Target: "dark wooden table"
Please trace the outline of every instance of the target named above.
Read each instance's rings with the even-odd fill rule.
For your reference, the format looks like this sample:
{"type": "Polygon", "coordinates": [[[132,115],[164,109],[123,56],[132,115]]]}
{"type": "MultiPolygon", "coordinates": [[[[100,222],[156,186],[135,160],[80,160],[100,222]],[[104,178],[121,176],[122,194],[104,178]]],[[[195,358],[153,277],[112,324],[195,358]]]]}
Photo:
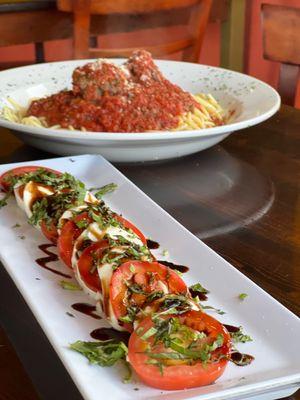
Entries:
{"type": "MultiPolygon", "coordinates": [[[[300,127],[300,111],[283,105],[279,113],[263,124],[234,134],[218,146],[183,159],[160,164],[117,167],[153,199],[196,235],[264,289],[295,313],[300,315],[300,127]]],[[[22,400],[51,399],[82,399],[35,320],[5,271],[0,270],[0,316],[3,329],[0,333],[0,399],[22,400]]],[[[24,145],[6,130],[0,128],[0,163],[4,163],[54,157],[24,145]]],[[[300,400],[300,391],[289,400],[300,400]]]]}

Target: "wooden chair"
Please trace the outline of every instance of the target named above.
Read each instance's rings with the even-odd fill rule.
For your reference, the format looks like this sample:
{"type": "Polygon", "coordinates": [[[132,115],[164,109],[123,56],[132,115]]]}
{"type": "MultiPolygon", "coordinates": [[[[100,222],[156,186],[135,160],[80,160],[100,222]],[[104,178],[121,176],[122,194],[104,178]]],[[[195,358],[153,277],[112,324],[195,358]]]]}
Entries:
{"type": "MultiPolygon", "coordinates": [[[[112,0],[57,0],[57,6],[60,11],[72,12],[74,16],[73,34],[74,44],[74,59],[101,57],[128,57],[136,47],[100,49],[102,48],[89,47],[90,41],[91,15],[113,16],[118,17],[116,23],[121,24],[120,20],[124,17],[131,18],[129,21],[130,26],[134,26],[134,30],[142,30],[145,26],[143,22],[148,17],[153,18],[153,15],[162,14],[156,18],[153,26],[164,26],[164,17],[168,18],[167,25],[172,25],[172,19],[167,13],[176,10],[179,14],[189,8],[191,9],[188,24],[188,34],[184,37],[155,45],[146,45],[142,47],[151,52],[153,56],[158,57],[181,51],[183,51],[183,59],[196,62],[198,60],[210,12],[212,0],[112,0]],[[136,19],[132,21],[133,16],[136,19]]],[[[108,19],[108,24],[111,23],[112,19],[108,19]]],[[[115,30],[110,27],[109,31],[115,30]]],[[[127,30],[132,30],[129,26],[127,30]]]]}
{"type": "Polygon", "coordinates": [[[290,105],[294,105],[299,75],[300,57],[300,8],[295,8],[266,4],[262,4],[262,8],[263,48],[264,54],[264,58],[268,60],[281,62],[278,90],[282,98],[282,102],[290,105]]]}
{"type": "MultiPolygon", "coordinates": [[[[0,47],[21,44],[34,43],[35,51],[35,62],[40,63],[45,61],[44,56],[44,46],[43,41],[45,37],[45,31],[50,28],[53,21],[53,12],[58,13],[55,9],[55,0],[47,0],[43,1],[35,0],[13,0],[9,1],[5,0],[0,0],[0,47]]],[[[0,70],[13,67],[17,67],[29,63],[24,61],[16,62],[7,62],[5,63],[0,60],[0,70]]],[[[51,40],[53,35],[49,34],[51,40]]]]}

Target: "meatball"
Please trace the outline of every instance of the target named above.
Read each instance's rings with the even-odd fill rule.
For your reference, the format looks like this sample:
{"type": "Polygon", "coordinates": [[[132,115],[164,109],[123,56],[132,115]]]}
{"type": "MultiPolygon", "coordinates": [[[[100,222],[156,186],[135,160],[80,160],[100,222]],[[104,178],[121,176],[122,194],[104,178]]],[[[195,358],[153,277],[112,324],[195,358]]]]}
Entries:
{"type": "Polygon", "coordinates": [[[73,84],[73,92],[75,95],[79,95],[86,100],[96,103],[100,101],[104,95],[119,95],[125,92],[128,87],[128,72],[124,69],[103,60],[98,60],[98,61],[84,65],[75,69],[72,76],[73,84]]]}
{"type": "Polygon", "coordinates": [[[132,81],[136,83],[139,83],[146,86],[150,86],[154,81],[158,82],[162,82],[164,79],[163,75],[155,64],[150,53],[144,50],[136,50],[124,65],[128,70],[130,74],[132,81]]]}

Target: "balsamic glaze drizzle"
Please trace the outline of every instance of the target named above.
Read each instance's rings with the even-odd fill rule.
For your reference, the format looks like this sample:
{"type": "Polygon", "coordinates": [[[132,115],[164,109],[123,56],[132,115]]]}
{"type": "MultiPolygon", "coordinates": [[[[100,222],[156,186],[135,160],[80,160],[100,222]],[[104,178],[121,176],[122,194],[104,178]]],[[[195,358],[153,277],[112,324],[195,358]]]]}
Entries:
{"type": "Polygon", "coordinates": [[[240,366],[246,366],[248,365],[255,359],[254,356],[247,354],[241,353],[238,351],[233,351],[230,356],[230,361],[232,361],[235,365],[240,366]]]}
{"type": "Polygon", "coordinates": [[[52,247],[56,247],[54,244],[50,243],[46,244],[43,244],[37,247],[41,250],[48,256],[46,257],[42,257],[35,260],[37,264],[43,268],[48,270],[56,274],[66,278],[71,278],[71,276],[70,275],[57,270],[47,266],[48,263],[58,261],[58,256],[54,253],[49,250],[48,249],[52,247]]]}
{"type": "Polygon", "coordinates": [[[223,325],[227,330],[230,333],[234,333],[239,331],[240,329],[240,327],[232,326],[234,325],[223,324],[223,325]]]}
{"type": "Polygon", "coordinates": [[[86,303],[73,303],[71,307],[75,310],[91,317],[95,319],[103,319],[94,311],[96,311],[96,307],[90,304],[86,303]]]}
{"type": "Polygon", "coordinates": [[[107,340],[112,340],[121,341],[128,345],[130,334],[129,332],[121,332],[116,330],[112,328],[100,328],[93,330],[90,334],[91,337],[97,340],[102,340],[100,341],[107,340]]]}
{"type": "Polygon", "coordinates": [[[171,262],[163,260],[157,260],[159,263],[164,265],[170,268],[178,271],[182,273],[185,273],[189,271],[189,267],[182,265],[175,264],[171,262]]]}
{"type": "Polygon", "coordinates": [[[147,239],[147,247],[150,249],[158,249],[160,247],[159,243],[150,239],[147,239]]]}
{"type": "MultiPolygon", "coordinates": [[[[230,361],[239,366],[245,366],[250,364],[254,359],[254,357],[252,355],[241,353],[238,351],[234,349],[231,354],[230,357],[230,361]]],[[[235,333],[239,331],[240,329],[240,327],[235,326],[227,324],[223,324],[223,325],[227,330],[230,333],[235,333]]]]}
{"type": "Polygon", "coordinates": [[[192,290],[194,289],[189,288],[189,291],[192,297],[198,297],[200,301],[206,301],[208,298],[206,294],[204,293],[203,293],[196,291],[192,290]]]}

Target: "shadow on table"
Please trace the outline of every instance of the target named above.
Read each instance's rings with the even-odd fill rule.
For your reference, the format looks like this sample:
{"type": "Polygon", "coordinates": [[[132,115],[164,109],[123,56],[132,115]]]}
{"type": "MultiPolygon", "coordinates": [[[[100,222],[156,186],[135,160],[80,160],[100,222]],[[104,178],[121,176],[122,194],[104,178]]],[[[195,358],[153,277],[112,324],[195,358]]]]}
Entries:
{"type": "Polygon", "coordinates": [[[274,188],[271,180],[262,175],[252,166],[232,156],[220,146],[216,146],[208,150],[185,158],[161,164],[146,165],[140,164],[125,166],[119,164],[118,168],[122,172],[154,200],[187,228],[197,236],[202,239],[227,233],[254,222],[268,212],[274,202],[274,188]]]}

